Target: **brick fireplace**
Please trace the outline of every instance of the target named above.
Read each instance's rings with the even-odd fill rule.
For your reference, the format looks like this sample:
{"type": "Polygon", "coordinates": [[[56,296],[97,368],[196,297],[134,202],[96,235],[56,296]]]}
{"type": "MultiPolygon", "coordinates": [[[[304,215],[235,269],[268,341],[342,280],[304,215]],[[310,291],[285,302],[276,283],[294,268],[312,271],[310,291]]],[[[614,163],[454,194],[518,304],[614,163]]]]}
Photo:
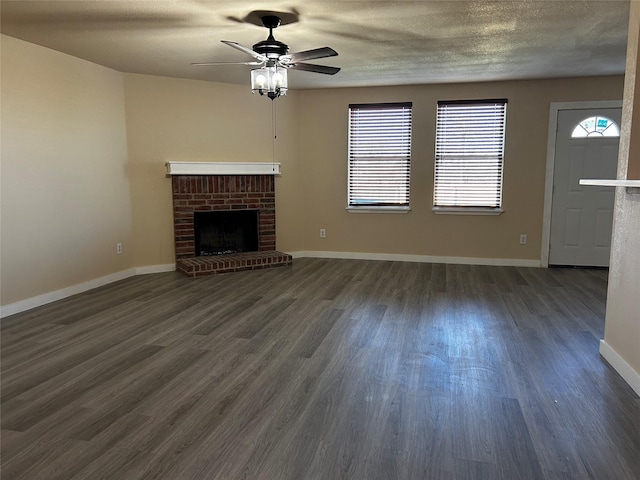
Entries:
{"type": "Polygon", "coordinates": [[[290,255],[276,251],[275,198],[275,182],[274,175],[172,175],[172,182],[176,266],[177,270],[191,277],[291,265],[292,259],[290,255]],[[258,210],[258,250],[253,252],[243,252],[210,256],[198,256],[195,250],[194,212],[228,211],[241,209],[258,210]]]}

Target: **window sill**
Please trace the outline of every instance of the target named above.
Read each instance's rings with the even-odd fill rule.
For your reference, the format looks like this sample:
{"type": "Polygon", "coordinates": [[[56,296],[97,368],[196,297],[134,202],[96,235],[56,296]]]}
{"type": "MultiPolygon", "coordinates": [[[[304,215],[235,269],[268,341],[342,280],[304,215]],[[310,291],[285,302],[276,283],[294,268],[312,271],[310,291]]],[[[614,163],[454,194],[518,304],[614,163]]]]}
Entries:
{"type": "Polygon", "coordinates": [[[448,215],[466,215],[495,216],[499,215],[503,213],[503,208],[475,207],[433,207],[432,209],[433,213],[437,214],[448,215]]]}
{"type": "Polygon", "coordinates": [[[346,208],[347,212],[352,213],[385,213],[404,214],[408,213],[412,209],[408,206],[350,206],[346,208]]]}

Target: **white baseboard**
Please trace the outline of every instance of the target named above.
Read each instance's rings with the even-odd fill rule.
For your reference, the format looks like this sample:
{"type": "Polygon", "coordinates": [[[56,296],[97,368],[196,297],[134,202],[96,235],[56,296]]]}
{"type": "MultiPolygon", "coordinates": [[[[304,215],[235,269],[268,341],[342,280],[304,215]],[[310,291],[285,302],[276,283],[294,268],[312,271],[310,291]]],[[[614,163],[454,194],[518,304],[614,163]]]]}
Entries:
{"type": "Polygon", "coordinates": [[[175,271],[176,269],[175,263],[171,264],[157,265],[138,267],[134,270],[136,275],[143,275],[157,273],[161,273],[175,271]]]}
{"type": "Polygon", "coordinates": [[[636,372],[612,347],[603,340],[601,340],[600,343],[599,353],[620,375],[631,387],[639,396],[640,394],[640,373],[636,372]]]}
{"type": "Polygon", "coordinates": [[[484,258],[462,257],[435,256],[379,253],[343,252],[322,251],[299,251],[295,252],[287,252],[294,258],[323,258],[346,259],[373,260],[426,263],[439,263],[452,264],[475,265],[500,266],[535,267],[541,267],[541,260],[517,259],[506,259],[484,258]]]}
{"type": "Polygon", "coordinates": [[[0,318],[4,318],[19,313],[44,305],[112,283],[137,275],[166,272],[175,270],[175,264],[167,264],[165,265],[148,266],[128,269],[75,285],[58,290],[33,297],[9,304],[0,307],[0,318]]]}

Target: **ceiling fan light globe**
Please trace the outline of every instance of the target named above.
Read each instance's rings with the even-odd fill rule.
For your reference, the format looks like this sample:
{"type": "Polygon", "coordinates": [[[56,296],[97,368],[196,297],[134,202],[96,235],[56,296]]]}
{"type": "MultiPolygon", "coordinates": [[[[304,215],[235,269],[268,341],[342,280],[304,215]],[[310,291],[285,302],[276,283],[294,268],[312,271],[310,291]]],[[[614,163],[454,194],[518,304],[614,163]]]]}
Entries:
{"type": "Polygon", "coordinates": [[[258,91],[263,90],[268,87],[268,83],[269,73],[266,67],[260,67],[262,68],[252,69],[251,72],[251,88],[254,93],[258,91]]]}

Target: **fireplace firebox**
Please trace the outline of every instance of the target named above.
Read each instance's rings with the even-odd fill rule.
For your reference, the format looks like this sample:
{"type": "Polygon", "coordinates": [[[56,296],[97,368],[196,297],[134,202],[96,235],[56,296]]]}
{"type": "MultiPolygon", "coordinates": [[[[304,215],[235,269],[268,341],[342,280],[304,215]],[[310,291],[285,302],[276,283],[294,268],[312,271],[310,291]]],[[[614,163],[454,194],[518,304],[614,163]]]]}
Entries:
{"type": "Polygon", "coordinates": [[[258,251],[258,224],[258,210],[237,210],[235,211],[224,211],[194,212],[194,230],[195,252],[196,256],[208,256],[247,252],[258,251]]]}

